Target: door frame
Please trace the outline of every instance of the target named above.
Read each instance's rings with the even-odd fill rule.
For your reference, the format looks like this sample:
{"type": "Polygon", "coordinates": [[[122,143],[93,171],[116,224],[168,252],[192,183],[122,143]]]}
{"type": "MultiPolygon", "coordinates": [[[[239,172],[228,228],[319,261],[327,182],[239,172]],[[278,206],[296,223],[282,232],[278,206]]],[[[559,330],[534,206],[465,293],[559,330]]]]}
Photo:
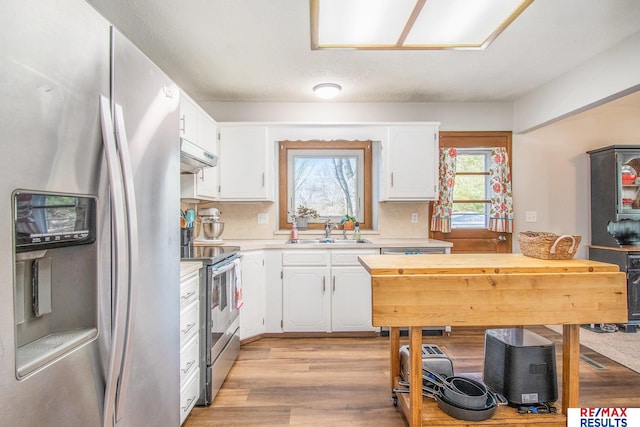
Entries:
{"type": "MultiPolygon", "coordinates": [[[[512,253],[512,233],[505,233],[493,232],[486,229],[452,229],[451,233],[445,233],[429,231],[429,238],[451,242],[455,245],[451,249],[451,253],[462,253],[495,252],[485,250],[493,244],[497,253],[512,253]],[[505,237],[504,241],[498,240],[501,235],[505,237]]],[[[439,136],[439,148],[477,148],[506,147],[509,158],[509,167],[512,172],[512,131],[440,131],[439,136]]],[[[432,209],[429,209],[429,223],[431,225],[432,209]]]]}

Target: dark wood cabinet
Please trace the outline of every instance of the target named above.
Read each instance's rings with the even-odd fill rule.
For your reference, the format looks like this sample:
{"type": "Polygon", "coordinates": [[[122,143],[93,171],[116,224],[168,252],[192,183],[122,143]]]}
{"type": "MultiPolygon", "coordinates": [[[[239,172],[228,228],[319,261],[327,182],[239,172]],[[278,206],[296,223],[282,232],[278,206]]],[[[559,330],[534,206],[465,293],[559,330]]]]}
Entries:
{"type": "Polygon", "coordinates": [[[628,219],[640,221],[640,146],[618,146],[614,145],[587,152],[590,156],[591,192],[591,245],[618,246],[618,242],[607,232],[608,223],[628,219]],[[634,171],[635,176],[629,172],[634,171]]]}
{"type": "Polygon", "coordinates": [[[629,331],[635,331],[640,323],[640,247],[611,247],[591,246],[589,249],[589,259],[619,265],[620,271],[626,272],[627,276],[627,298],[628,322],[624,327],[629,331]]]}
{"type": "Polygon", "coordinates": [[[640,322],[640,245],[621,245],[608,231],[609,223],[625,223],[625,227],[640,234],[640,146],[618,146],[614,145],[590,151],[591,197],[591,244],[588,257],[592,260],[616,264],[627,274],[628,323],[622,326],[629,332],[635,332],[640,322]]]}

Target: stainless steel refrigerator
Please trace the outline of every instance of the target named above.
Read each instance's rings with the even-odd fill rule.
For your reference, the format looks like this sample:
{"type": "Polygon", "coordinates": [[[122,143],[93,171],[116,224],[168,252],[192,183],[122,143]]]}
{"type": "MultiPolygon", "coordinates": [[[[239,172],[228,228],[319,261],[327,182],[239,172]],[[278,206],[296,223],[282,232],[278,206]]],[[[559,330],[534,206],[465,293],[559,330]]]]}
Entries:
{"type": "Polygon", "coordinates": [[[0,426],[179,426],[179,91],[174,83],[84,0],[4,0],[0,5],[0,297],[0,426]]]}

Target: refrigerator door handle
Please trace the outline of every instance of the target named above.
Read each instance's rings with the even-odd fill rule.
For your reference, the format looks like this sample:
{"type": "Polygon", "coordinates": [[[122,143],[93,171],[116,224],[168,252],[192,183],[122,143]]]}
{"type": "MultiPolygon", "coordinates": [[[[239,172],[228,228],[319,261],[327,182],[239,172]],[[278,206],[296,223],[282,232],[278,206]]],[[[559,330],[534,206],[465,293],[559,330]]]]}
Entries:
{"type": "Polygon", "coordinates": [[[99,99],[104,149],[109,179],[112,221],[113,253],[114,258],[112,269],[112,305],[111,344],[105,389],[103,420],[103,427],[110,427],[114,425],[115,405],[122,364],[122,356],[125,344],[125,334],[123,329],[126,322],[127,293],[122,290],[123,284],[127,282],[129,273],[126,239],[127,235],[124,225],[126,220],[124,189],[118,156],[111,112],[110,100],[102,94],[99,99]]]}
{"type": "Polygon", "coordinates": [[[128,249],[128,278],[126,282],[127,304],[123,356],[115,410],[116,422],[120,421],[124,410],[128,388],[132,358],[131,354],[133,330],[135,317],[134,312],[136,301],[136,274],[138,262],[138,231],[136,201],[132,165],[126,132],[123,111],[121,105],[115,104],[115,131],[119,157],[123,178],[127,229],[128,233],[127,239],[128,249]]]}

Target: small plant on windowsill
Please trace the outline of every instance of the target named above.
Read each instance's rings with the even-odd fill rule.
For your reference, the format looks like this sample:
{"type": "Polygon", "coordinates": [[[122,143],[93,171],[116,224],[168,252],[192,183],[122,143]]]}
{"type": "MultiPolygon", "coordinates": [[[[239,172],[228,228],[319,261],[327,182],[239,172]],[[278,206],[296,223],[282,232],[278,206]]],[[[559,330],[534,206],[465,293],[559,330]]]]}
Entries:
{"type": "Polygon", "coordinates": [[[354,217],[348,214],[346,214],[341,220],[340,222],[343,226],[344,231],[345,230],[353,230],[354,226],[357,221],[358,220],[354,217]]]}
{"type": "Polygon", "coordinates": [[[318,212],[314,209],[301,205],[296,208],[296,211],[293,213],[289,212],[289,215],[292,222],[295,221],[296,225],[299,230],[306,230],[308,227],[308,222],[309,218],[318,218],[319,216],[318,212]]]}

